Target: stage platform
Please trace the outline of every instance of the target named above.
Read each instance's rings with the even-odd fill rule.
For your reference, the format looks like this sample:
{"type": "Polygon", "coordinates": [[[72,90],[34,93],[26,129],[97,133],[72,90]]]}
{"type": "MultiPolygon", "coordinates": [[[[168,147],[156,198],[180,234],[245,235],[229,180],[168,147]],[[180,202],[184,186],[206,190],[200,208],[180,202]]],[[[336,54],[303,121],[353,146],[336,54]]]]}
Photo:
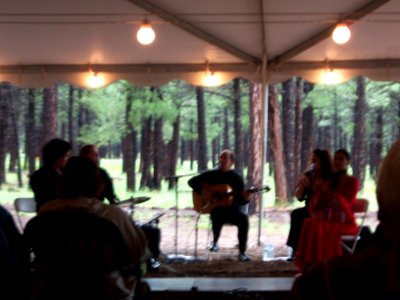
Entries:
{"type": "Polygon", "coordinates": [[[209,300],[236,299],[285,299],[291,288],[295,277],[254,277],[250,278],[238,277],[225,278],[217,277],[175,277],[171,278],[143,278],[150,286],[153,300],[163,299],[162,300],[172,299],[176,300],[185,299],[205,299],[209,300]]]}

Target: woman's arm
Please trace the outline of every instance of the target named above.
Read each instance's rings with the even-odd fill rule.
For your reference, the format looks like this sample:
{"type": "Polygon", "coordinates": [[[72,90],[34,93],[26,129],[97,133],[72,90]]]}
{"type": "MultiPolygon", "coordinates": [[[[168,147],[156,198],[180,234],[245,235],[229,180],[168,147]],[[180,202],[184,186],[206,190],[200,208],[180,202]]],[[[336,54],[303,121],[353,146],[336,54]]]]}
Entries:
{"type": "Polygon", "coordinates": [[[310,183],[309,176],[302,176],[298,182],[296,186],[295,193],[296,198],[301,201],[303,201],[311,191],[310,188],[310,183]]]}

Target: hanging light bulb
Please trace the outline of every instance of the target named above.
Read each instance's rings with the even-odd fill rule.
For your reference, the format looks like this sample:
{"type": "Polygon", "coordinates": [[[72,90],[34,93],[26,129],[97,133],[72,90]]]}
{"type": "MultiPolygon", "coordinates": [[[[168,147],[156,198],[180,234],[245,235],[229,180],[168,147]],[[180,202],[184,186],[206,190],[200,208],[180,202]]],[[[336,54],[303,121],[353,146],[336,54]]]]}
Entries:
{"type": "Polygon", "coordinates": [[[343,44],[347,43],[350,39],[351,35],[351,32],[349,28],[346,23],[339,23],[335,28],[332,34],[332,38],[336,44],[343,44]]]}
{"type": "Polygon", "coordinates": [[[204,80],[204,84],[205,86],[214,87],[219,85],[220,84],[220,80],[219,76],[218,76],[213,72],[208,71],[205,76],[204,80]]]}
{"type": "Polygon", "coordinates": [[[105,82],[104,77],[96,72],[93,72],[91,69],[87,78],[87,85],[91,88],[98,88],[103,86],[105,82]]]}
{"type": "Polygon", "coordinates": [[[334,71],[333,69],[327,69],[323,75],[323,83],[326,84],[331,85],[336,84],[341,82],[341,77],[339,73],[334,71]]]}
{"type": "Polygon", "coordinates": [[[155,39],[155,33],[147,18],[147,17],[143,20],[142,24],[137,32],[137,35],[136,35],[138,42],[144,45],[148,45],[152,43],[155,39]]]}
{"type": "Polygon", "coordinates": [[[203,80],[203,85],[205,86],[212,87],[217,86],[221,84],[221,80],[220,76],[216,75],[213,71],[210,70],[210,66],[208,60],[206,60],[205,69],[205,74],[203,80]]]}

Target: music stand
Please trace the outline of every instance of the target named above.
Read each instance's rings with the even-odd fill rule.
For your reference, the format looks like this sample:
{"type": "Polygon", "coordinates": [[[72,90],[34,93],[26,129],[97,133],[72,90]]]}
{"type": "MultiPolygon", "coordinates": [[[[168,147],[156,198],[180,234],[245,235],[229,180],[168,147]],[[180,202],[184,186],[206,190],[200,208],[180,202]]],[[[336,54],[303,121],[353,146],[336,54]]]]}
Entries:
{"type": "Polygon", "coordinates": [[[200,217],[204,210],[208,207],[210,203],[206,203],[206,205],[204,205],[198,214],[196,219],[195,226],[195,245],[194,254],[194,258],[199,261],[204,261],[200,259],[199,260],[197,252],[198,242],[198,224],[200,217]]]}
{"type": "MultiPolygon", "coordinates": [[[[167,257],[167,261],[170,262],[194,262],[199,261],[197,257],[197,249],[195,249],[195,253],[196,255],[194,257],[185,255],[178,254],[178,205],[179,195],[178,182],[181,177],[193,176],[194,175],[199,174],[197,173],[189,173],[191,174],[186,174],[167,177],[165,178],[167,179],[174,180],[175,186],[175,254],[169,255],[167,257]]],[[[197,223],[196,226],[197,228],[197,223]]]]}

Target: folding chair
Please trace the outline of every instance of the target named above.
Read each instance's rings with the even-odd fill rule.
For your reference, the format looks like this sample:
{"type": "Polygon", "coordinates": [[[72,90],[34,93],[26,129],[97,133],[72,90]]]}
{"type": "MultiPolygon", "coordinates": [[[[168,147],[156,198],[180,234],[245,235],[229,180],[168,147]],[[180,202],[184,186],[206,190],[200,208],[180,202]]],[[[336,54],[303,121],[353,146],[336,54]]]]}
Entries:
{"type": "Polygon", "coordinates": [[[18,219],[21,231],[23,231],[24,227],[21,217],[20,212],[27,213],[36,213],[36,203],[34,198],[24,197],[26,198],[16,198],[14,201],[14,205],[18,219]]]}
{"type": "Polygon", "coordinates": [[[364,199],[356,199],[356,201],[352,208],[355,215],[356,220],[358,224],[358,230],[356,234],[352,235],[342,235],[341,238],[341,242],[342,250],[343,248],[346,252],[351,254],[354,253],[355,249],[360,238],[361,231],[366,217],[368,212],[369,202],[368,200],[364,199]]]}
{"type": "Polygon", "coordinates": [[[39,299],[43,300],[58,299],[77,299],[81,300],[94,299],[104,300],[109,299],[125,299],[133,296],[134,290],[138,277],[138,269],[130,263],[128,248],[117,226],[110,221],[99,216],[75,209],[55,211],[40,214],[30,220],[25,227],[24,235],[27,243],[32,252],[34,259],[32,263],[34,285],[41,288],[34,293],[40,295],[39,299]]]}

